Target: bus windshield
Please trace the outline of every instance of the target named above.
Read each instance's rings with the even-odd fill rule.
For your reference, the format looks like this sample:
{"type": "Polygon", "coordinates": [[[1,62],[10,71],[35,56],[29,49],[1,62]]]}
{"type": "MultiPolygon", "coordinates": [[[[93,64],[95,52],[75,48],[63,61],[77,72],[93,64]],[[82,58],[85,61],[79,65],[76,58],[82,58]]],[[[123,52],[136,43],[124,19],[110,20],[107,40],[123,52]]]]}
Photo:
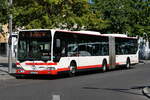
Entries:
{"type": "Polygon", "coordinates": [[[51,60],[51,35],[50,31],[21,31],[19,34],[18,49],[18,60],[44,60],[42,61],[47,60],[45,61],[50,60],[51,60]]]}

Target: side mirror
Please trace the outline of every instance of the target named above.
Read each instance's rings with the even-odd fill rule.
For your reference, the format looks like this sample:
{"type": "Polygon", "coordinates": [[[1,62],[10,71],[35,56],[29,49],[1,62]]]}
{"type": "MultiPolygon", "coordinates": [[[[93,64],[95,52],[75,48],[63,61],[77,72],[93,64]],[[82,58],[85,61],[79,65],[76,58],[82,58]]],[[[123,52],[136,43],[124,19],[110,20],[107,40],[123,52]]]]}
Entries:
{"type": "Polygon", "coordinates": [[[56,39],[56,46],[58,49],[61,45],[60,46],[61,42],[60,39],[56,39]]]}

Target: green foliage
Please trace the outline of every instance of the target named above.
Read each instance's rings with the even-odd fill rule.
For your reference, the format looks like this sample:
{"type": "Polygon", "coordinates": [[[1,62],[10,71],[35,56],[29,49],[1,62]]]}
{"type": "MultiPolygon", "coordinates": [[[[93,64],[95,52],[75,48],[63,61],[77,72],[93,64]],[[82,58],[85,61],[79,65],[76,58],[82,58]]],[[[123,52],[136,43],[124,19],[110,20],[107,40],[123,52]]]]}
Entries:
{"type": "Polygon", "coordinates": [[[13,11],[14,13],[14,25],[17,27],[23,27],[23,26],[28,29],[35,28],[58,28],[63,29],[78,30],[85,29],[87,30],[92,29],[96,29],[98,30],[103,29],[107,27],[108,21],[102,19],[100,15],[101,15],[99,11],[99,13],[91,11],[90,9],[90,5],[88,4],[87,0],[22,0],[20,3],[20,0],[15,0],[14,5],[13,11]]]}
{"type": "Polygon", "coordinates": [[[0,23],[5,24],[7,23],[8,13],[8,5],[6,4],[8,4],[7,0],[0,0],[0,23]]]}
{"type": "Polygon", "coordinates": [[[18,27],[20,28],[24,27],[25,29],[40,28],[44,29],[45,28],[51,29],[52,28],[66,29],[75,30],[95,30],[99,31],[103,33],[111,32],[112,33],[127,33],[130,35],[140,35],[142,36],[144,32],[150,35],[150,0],[92,0],[95,2],[89,5],[88,0],[20,0],[14,0],[13,3],[13,7],[10,9],[8,6],[8,0],[0,0],[0,23],[4,24],[8,22],[8,15],[9,13],[13,13],[13,24],[14,28],[18,27]]]}
{"type": "Polygon", "coordinates": [[[105,20],[109,20],[111,21],[110,26],[106,29],[102,31],[106,32],[125,33],[129,33],[129,35],[140,35],[144,33],[145,31],[146,33],[150,32],[150,13],[150,1],[148,0],[95,0],[95,9],[100,11],[104,14],[104,18],[105,20]]]}

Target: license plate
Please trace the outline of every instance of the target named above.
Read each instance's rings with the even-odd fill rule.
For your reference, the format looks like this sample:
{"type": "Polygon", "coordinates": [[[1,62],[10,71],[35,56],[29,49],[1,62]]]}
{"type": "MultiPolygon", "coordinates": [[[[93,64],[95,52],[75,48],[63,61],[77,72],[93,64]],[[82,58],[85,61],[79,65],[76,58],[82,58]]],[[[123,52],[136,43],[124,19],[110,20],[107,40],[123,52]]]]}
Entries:
{"type": "Polygon", "coordinates": [[[38,72],[29,72],[32,74],[38,74],[38,72]]]}

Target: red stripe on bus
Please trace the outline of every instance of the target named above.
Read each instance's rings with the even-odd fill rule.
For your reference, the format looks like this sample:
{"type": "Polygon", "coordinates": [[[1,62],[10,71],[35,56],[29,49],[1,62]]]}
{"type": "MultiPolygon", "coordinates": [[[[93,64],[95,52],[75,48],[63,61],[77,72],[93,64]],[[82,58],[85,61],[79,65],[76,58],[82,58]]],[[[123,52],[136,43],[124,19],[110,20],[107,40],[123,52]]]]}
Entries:
{"type": "Polygon", "coordinates": [[[20,63],[16,62],[16,65],[20,65],[20,63]]]}
{"type": "MultiPolygon", "coordinates": [[[[56,70],[24,70],[20,69],[16,70],[16,74],[45,74],[56,75],[59,73],[57,72],[68,71],[71,69],[67,68],[59,68],[56,70]]],[[[78,70],[83,69],[94,68],[98,68],[102,67],[101,63],[100,65],[96,65],[84,66],[78,66],[77,68],[78,70]]],[[[58,63],[25,63],[28,65],[49,65],[47,64],[53,65],[58,63]]],[[[108,63],[107,67],[109,65],[108,63]]],[[[21,63],[16,63],[19,64],[21,63]]]]}
{"type": "Polygon", "coordinates": [[[57,71],[69,71],[71,69],[67,68],[61,68],[57,69],[57,71]]]}
{"type": "Polygon", "coordinates": [[[126,63],[123,62],[117,62],[116,65],[122,65],[126,63]]]}
{"type": "Polygon", "coordinates": [[[107,64],[107,67],[111,66],[109,65],[111,64],[107,64]]]}
{"type": "Polygon", "coordinates": [[[57,65],[57,63],[24,63],[27,65],[57,65]]]}
{"type": "MultiPolygon", "coordinates": [[[[103,66],[101,65],[92,65],[88,66],[78,66],[77,69],[82,69],[95,68],[99,68],[103,66]]],[[[61,68],[57,69],[57,71],[69,71],[71,69],[67,68],[61,68]]]]}
{"type": "Polygon", "coordinates": [[[92,65],[88,66],[80,66],[76,68],[78,69],[82,69],[95,68],[102,67],[102,65],[92,65]]]}

